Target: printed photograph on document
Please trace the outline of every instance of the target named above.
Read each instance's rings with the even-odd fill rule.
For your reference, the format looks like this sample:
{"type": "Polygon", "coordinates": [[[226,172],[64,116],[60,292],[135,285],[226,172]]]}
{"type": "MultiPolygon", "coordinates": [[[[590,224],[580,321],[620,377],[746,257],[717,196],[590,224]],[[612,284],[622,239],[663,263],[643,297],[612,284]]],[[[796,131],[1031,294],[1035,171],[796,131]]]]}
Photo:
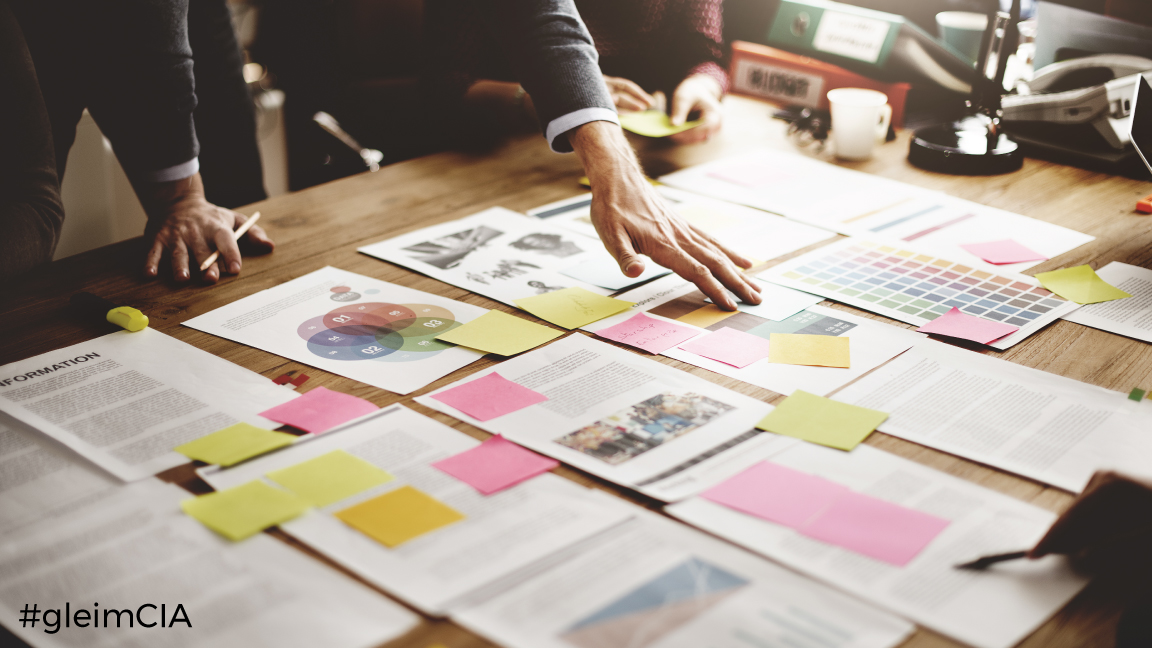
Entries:
{"type": "Polygon", "coordinates": [[[478,226],[404,248],[412,258],[442,269],[446,269],[458,266],[461,260],[491,240],[503,234],[503,232],[484,226],[478,226]]]}
{"type": "Polygon", "coordinates": [[[622,464],[665,443],[696,430],[732,410],[732,406],[698,394],[689,392],[680,394],[664,393],[652,397],[555,440],[559,444],[601,460],[611,465],[622,464]]]}

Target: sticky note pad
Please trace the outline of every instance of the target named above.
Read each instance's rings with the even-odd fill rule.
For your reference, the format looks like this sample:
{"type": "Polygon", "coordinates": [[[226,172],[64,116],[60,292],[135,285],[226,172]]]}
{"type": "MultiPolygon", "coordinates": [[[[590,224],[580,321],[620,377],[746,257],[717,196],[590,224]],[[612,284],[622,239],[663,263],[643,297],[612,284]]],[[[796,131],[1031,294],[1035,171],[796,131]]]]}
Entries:
{"type": "Polygon", "coordinates": [[[834,501],[849,491],[847,487],[825,479],[769,462],[761,462],[701,494],[702,497],[730,508],[773,522],[795,528],[800,527],[831,506],[834,501]]]}
{"type": "Polygon", "coordinates": [[[293,443],[298,438],[293,435],[264,429],[246,423],[240,422],[174,448],[174,450],[192,459],[226,467],[293,443]]]}
{"type": "Polygon", "coordinates": [[[840,497],[827,509],[798,530],[804,535],[898,566],[904,566],[918,554],[941,532],[950,524],[949,520],[858,493],[850,492],[840,497]]]}
{"type": "Polygon", "coordinates": [[[303,395],[288,402],[260,413],[265,418],[315,434],[321,433],[348,421],[378,410],[377,406],[368,401],[351,395],[329,390],[323,387],[316,387],[303,395]]]}
{"type": "Polygon", "coordinates": [[[260,481],[253,481],[232,488],[182,501],[181,506],[186,513],[214,531],[233,541],[239,541],[258,533],[269,527],[291,520],[308,510],[308,502],[294,494],[271,486],[260,481]]]}
{"type": "Polygon", "coordinates": [[[678,345],[700,334],[700,330],[672,322],[647,316],[643,313],[639,313],[621,323],[596,331],[596,335],[656,354],[678,345]]]}
{"type": "Polygon", "coordinates": [[[758,429],[802,439],[810,442],[844,450],[852,450],[888,417],[888,413],[839,402],[797,389],[791,396],[786,399],[757,424],[758,429]]]}
{"type": "Polygon", "coordinates": [[[772,333],[769,338],[771,343],[769,359],[771,363],[831,367],[838,368],[850,368],[850,341],[848,337],[802,334],[790,334],[772,333]]]}
{"type": "Polygon", "coordinates": [[[431,395],[431,397],[444,403],[480,421],[487,421],[524,408],[534,404],[548,400],[546,396],[504,378],[494,372],[482,377],[431,395]]]}
{"type": "Polygon", "coordinates": [[[998,265],[1047,260],[1049,257],[1040,254],[1011,239],[1005,239],[996,241],[967,244],[961,244],[960,247],[990,263],[998,265]]]}
{"type": "Polygon", "coordinates": [[[1109,284],[1099,277],[1088,264],[1069,268],[1036,274],[1035,278],[1047,289],[1065,299],[1081,304],[1090,304],[1131,297],[1130,294],[1109,284]]]}
{"type": "Polygon", "coordinates": [[[564,334],[560,331],[496,310],[491,310],[483,315],[452,330],[437,336],[438,340],[504,356],[511,356],[535,348],[564,334]]]}
{"type": "Polygon", "coordinates": [[[335,517],[352,527],[388,547],[393,548],[427,533],[464,519],[464,515],[436,499],[410,486],[404,486],[336,513],[335,517]]]}
{"type": "Polygon", "coordinates": [[[702,120],[687,121],[679,126],[672,124],[669,116],[660,110],[653,109],[648,111],[621,112],[619,116],[620,126],[626,130],[647,137],[659,138],[665,137],[691,129],[701,124],[702,120]]]}
{"type": "Polygon", "coordinates": [[[500,436],[494,436],[474,448],[432,464],[436,468],[468,484],[484,495],[489,495],[551,470],[560,464],[556,461],[542,456],[508,441],[500,436]]]}
{"type": "Polygon", "coordinates": [[[575,329],[623,311],[631,307],[634,303],[599,295],[583,288],[571,287],[531,297],[515,300],[515,304],[520,308],[547,321],[567,329],[575,329]]]}
{"type": "Polygon", "coordinates": [[[1146,393],[1144,389],[1138,388],[1133,388],[1129,394],[1127,399],[1139,402],[1144,398],[1146,393]]]}
{"type": "Polygon", "coordinates": [[[1012,325],[980,318],[962,313],[959,309],[953,307],[948,312],[916,330],[920,332],[970,340],[984,344],[988,344],[1017,331],[1020,327],[1012,325]]]}
{"type": "Polygon", "coordinates": [[[679,345],[680,349],[739,368],[743,368],[769,356],[769,341],[762,338],[724,326],[713,333],[696,338],[685,344],[679,345]]]}
{"type": "Polygon", "coordinates": [[[268,478],[303,498],[315,507],[324,507],[373,487],[392,481],[393,475],[362,459],[342,450],[336,450],[295,465],[267,473],[268,478]]]}

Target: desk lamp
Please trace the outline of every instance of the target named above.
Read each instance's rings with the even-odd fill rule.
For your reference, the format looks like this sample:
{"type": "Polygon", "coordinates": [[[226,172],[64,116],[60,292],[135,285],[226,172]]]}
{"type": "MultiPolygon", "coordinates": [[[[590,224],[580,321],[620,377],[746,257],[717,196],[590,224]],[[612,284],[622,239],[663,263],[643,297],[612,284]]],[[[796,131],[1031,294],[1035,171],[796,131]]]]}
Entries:
{"type": "Polygon", "coordinates": [[[999,11],[994,14],[983,36],[979,58],[976,67],[978,73],[972,87],[972,93],[966,102],[967,115],[960,120],[919,129],[914,133],[908,159],[914,166],[937,172],[961,175],[995,175],[1019,170],[1024,162],[1018,144],[1002,131],[1001,123],[1003,82],[1008,58],[1017,48],[1019,37],[1018,25],[1022,0],[1013,0],[1010,13],[999,11]]]}

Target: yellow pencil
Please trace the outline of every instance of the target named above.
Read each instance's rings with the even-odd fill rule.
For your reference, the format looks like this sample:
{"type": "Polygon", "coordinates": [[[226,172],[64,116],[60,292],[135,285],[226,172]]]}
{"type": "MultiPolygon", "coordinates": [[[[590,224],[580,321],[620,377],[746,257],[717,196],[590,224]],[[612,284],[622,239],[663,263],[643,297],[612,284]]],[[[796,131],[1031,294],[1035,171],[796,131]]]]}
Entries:
{"type": "MultiPolygon", "coordinates": [[[[234,240],[239,240],[256,222],[261,216],[261,212],[255,212],[252,216],[247,219],[240,227],[233,232],[233,236],[234,240]]],[[[200,266],[200,271],[204,271],[218,259],[219,255],[218,249],[210,255],[200,266]]]]}

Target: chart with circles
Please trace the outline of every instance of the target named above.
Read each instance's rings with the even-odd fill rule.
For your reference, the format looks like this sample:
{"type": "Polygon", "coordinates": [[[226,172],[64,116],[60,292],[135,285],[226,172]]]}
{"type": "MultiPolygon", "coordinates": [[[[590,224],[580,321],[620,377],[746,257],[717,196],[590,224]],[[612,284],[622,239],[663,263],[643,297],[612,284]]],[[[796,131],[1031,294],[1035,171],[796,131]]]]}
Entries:
{"type": "Polygon", "coordinates": [[[454,345],[438,342],[435,337],[461,325],[450,310],[440,306],[415,303],[389,303],[371,300],[379,291],[375,289],[363,290],[363,294],[354,291],[348,286],[336,286],[331,289],[331,300],[343,304],[322,315],[308,319],[298,327],[298,335],[304,339],[310,352],[322,358],[343,361],[357,361],[378,360],[388,362],[406,362],[427,359],[454,345]]]}

